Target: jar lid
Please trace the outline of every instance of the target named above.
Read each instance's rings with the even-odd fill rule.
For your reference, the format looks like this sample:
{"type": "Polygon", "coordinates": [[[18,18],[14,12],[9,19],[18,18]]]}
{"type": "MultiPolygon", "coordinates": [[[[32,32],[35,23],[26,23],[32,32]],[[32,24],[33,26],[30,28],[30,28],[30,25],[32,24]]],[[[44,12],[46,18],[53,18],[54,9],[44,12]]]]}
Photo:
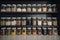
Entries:
{"type": "Polygon", "coordinates": [[[42,4],[42,6],[48,6],[46,4],[42,4]]]}
{"type": "Polygon", "coordinates": [[[17,4],[13,4],[11,5],[15,7],[16,5],[17,4]]]}
{"type": "Polygon", "coordinates": [[[1,17],[1,19],[6,19],[6,17],[1,17]]]}
{"type": "Polygon", "coordinates": [[[26,4],[24,4],[22,5],[26,7],[26,4]]]}
{"type": "Polygon", "coordinates": [[[22,28],[25,29],[27,28],[22,28]]]}
{"type": "Polygon", "coordinates": [[[56,17],[52,17],[52,19],[58,19],[56,17]]]}
{"type": "Polygon", "coordinates": [[[11,6],[11,4],[7,4],[7,6],[11,6]]]}
{"type": "Polygon", "coordinates": [[[32,6],[36,6],[36,4],[32,4],[32,6]]]}
{"type": "Polygon", "coordinates": [[[37,4],[37,6],[41,6],[41,4],[37,4]]]}
{"type": "Polygon", "coordinates": [[[31,17],[27,17],[27,19],[31,19],[31,17]]]}
{"type": "Polygon", "coordinates": [[[17,17],[17,19],[21,19],[21,17],[17,17]]]}
{"type": "Polygon", "coordinates": [[[41,19],[41,17],[38,17],[38,19],[41,19]]]}
{"type": "Polygon", "coordinates": [[[6,27],[2,28],[0,29],[6,29],[6,27]]]}
{"type": "Polygon", "coordinates": [[[11,17],[7,17],[7,19],[11,19],[11,17]]]}
{"type": "Polygon", "coordinates": [[[6,4],[2,4],[2,6],[6,7],[6,4]]]}
{"type": "Polygon", "coordinates": [[[22,17],[22,19],[26,19],[26,17],[22,17]]]}
{"type": "Polygon", "coordinates": [[[31,4],[27,4],[27,6],[31,6],[31,4]]]}
{"type": "Polygon", "coordinates": [[[47,17],[47,19],[51,19],[51,17],[47,17]]]}
{"type": "Polygon", "coordinates": [[[16,19],[16,17],[12,17],[12,19],[16,19]]]}
{"type": "Polygon", "coordinates": [[[31,29],[31,27],[30,27],[26,29],[31,29]]]}
{"type": "Polygon", "coordinates": [[[46,17],[41,18],[44,19],[46,19],[46,17]]]}
{"type": "Polygon", "coordinates": [[[22,5],[21,4],[17,4],[17,6],[21,7],[22,5]]]}
{"type": "Polygon", "coordinates": [[[36,19],[36,17],[31,17],[34,19],[36,19]]]}
{"type": "Polygon", "coordinates": [[[14,29],[16,29],[16,27],[11,28],[14,29]]]}
{"type": "Polygon", "coordinates": [[[42,29],[46,29],[48,28],[44,28],[42,29]]]}
{"type": "Polygon", "coordinates": [[[42,29],[40,27],[37,29],[42,29]]]}
{"type": "Polygon", "coordinates": [[[51,4],[47,4],[48,7],[52,7],[52,5],[51,4]]]}
{"type": "Polygon", "coordinates": [[[35,29],[37,28],[32,28],[35,29]]]}
{"type": "Polygon", "coordinates": [[[11,29],[11,27],[10,27],[6,29],[11,29]]]}
{"type": "Polygon", "coordinates": [[[16,29],[21,29],[21,27],[20,27],[16,29]]]}
{"type": "Polygon", "coordinates": [[[53,28],[49,28],[47,29],[51,29],[53,28]]]}
{"type": "Polygon", "coordinates": [[[55,7],[56,5],[57,4],[53,4],[51,5],[55,7]]]}

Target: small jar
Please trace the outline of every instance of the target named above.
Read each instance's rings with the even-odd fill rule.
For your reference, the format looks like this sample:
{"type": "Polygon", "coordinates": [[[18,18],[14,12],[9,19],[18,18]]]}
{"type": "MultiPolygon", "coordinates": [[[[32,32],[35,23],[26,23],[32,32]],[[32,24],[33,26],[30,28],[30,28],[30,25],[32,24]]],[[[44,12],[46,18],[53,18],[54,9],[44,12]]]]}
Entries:
{"type": "Polygon", "coordinates": [[[16,33],[17,35],[21,35],[21,30],[22,32],[21,27],[17,27],[16,33]]]}
{"type": "Polygon", "coordinates": [[[47,4],[47,9],[48,7],[47,11],[49,12],[53,12],[52,9],[52,5],[51,4],[47,4]]]}
{"type": "Polygon", "coordinates": [[[7,17],[6,20],[6,26],[11,26],[11,17],[7,17]]]}
{"type": "Polygon", "coordinates": [[[53,35],[53,28],[48,28],[48,35],[53,35]]]}
{"type": "Polygon", "coordinates": [[[52,17],[52,24],[53,26],[57,26],[57,18],[56,17],[52,17]]]}
{"type": "Polygon", "coordinates": [[[51,17],[47,17],[47,22],[48,26],[52,26],[52,21],[51,17]]]}
{"type": "Polygon", "coordinates": [[[37,28],[37,33],[38,35],[42,35],[42,28],[40,27],[37,28]]]}
{"type": "Polygon", "coordinates": [[[32,17],[32,25],[35,26],[37,25],[37,22],[35,21],[37,21],[36,18],[37,17],[32,17]]]}
{"type": "Polygon", "coordinates": [[[36,5],[37,4],[32,4],[32,12],[37,12],[36,5]]]}
{"type": "Polygon", "coordinates": [[[27,27],[27,35],[31,35],[31,27],[27,27]]]}
{"type": "Polygon", "coordinates": [[[22,12],[27,12],[26,8],[26,4],[22,4],[22,12]]]}
{"type": "Polygon", "coordinates": [[[22,10],[22,5],[21,4],[17,4],[17,12],[21,12],[22,10]]]}
{"type": "Polygon", "coordinates": [[[14,27],[12,28],[11,29],[11,35],[14,35],[15,37],[16,33],[16,28],[14,27]]]}
{"type": "Polygon", "coordinates": [[[16,12],[16,4],[12,4],[12,9],[11,7],[12,11],[12,12],[16,12]]]}
{"type": "Polygon", "coordinates": [[[16,26],[21,26],[21,17],[17,17],[16,22],[16,26]]]}
{"type": "Polygon", "coordinates": [[[2,4],[1,7],[1,12],[6,12],[6,6],[7,8],[6,4],[2,4]]]}
{"type": "Polygon", "coordinates": [[[12,17],[11,22],[11,26],[16,26],[16,17],[12,17]]]}
{"type": "Polygon", "coordinates": [[[22,35],[26,35],[26,27],[23,27],[22,30],[22,35]]]}
{"type": "Polygon", "coordinates": [[[22,17],[22,26],[25,26],[26,24],[26,17],[22,17]]]}
{"type": "Polygon", "coordinates": [[[42,12],[42,8],[41,4],[37,4],[37,12],[42,12]]]}
{"type": "Polygon", "coordinates": [[[27,17],[27,25],[31,25],[31,17],[27,17]]]}
{"type": "Polygon", "coordinates": [[[27,12],[31,12],[31,4],[27,4],[27,12]]]}
{"type": "Polygon", "coordinates": [[[6,12],[11,12],[11,4],[7,4],[6,12]]]}
{"type": "Polygon", "coordinates": [[[1,17],[1,26],[5,26],[6,24],[6,17],[1,17]]]}
{"type": "Polygon", "coordinates": [[[52,4],[52,8],[53,12],[56,12],[57,11],[56,7],[56,4],[52,4]]]}
{"type": "Polygon", "coordinates": [[[42,18],[40,17],[38,17],[37,23],[38,21],[38,26],[42,26],[42,18]]]}
{"type": "Polygon", "coordinates": [[[47,12],[47,5],[46,4],[42,4],[42,10],[43,12],[47,12]]]}

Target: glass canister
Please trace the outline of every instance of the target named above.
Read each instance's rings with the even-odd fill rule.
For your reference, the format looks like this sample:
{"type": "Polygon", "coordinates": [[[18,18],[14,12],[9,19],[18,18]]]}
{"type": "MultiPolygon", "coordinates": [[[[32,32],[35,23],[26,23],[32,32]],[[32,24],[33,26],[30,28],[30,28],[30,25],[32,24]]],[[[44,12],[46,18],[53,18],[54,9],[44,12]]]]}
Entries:
{"type": "Polygon", "coordinates": [[[31,4],[27,4],[27,12],[31,12],[31,4]]]}
{"type": "Polygon", "coordinates": [[[26,4],[22,4],[22,12],[27,12],[26,8],[26,4]]]}
{"type": "Polygon", "coordinates": [[[27,35],[31,35],[31,27],[27,27],[27,31],[26,29],[27,32],[27,35]]]}
{"type": "Polygon", "coordinates": [[[26,35],[26,27],[23,27],[22,30],[22,35],[26,35]]]}

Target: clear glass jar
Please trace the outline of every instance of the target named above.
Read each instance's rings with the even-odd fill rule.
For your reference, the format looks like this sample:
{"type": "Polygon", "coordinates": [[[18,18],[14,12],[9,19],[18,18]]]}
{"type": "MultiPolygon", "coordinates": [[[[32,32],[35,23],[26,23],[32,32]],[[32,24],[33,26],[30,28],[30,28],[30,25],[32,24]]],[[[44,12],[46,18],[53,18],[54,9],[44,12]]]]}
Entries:
{"type": "Polygon", "coordinates": [[[57,10],[56,8],[56,4],[52,4],[53,13],[54,12],[58,11],[57,10]]]}
{"type": "Polygon", "coordinates": [[[26,17],[22,17],[22,26],[25,26],[26,24],[26,17]]]}
{"type": "Polygon", "coordinates": [[[42,12],[42,8],[41,4],[37,4],[37,12],[42,12]]]}
{"type": "Polygon", "coordinates": [[[6,12],[11,12],[11,4],[7,4],[6,12]]]}
{"type": "Polygon", "coordinates": [[[17,12],[21,12],[22,10],[22,5],[21,4],[17,4],[17,12]]]}
{"type": "Polygon", "coordinates": [[[31,27],[27,27],[27,35],[31,35],[31,27]]]}
{"type": "Polygon", "coordinates": [[[6,6],[7,8],[6,4],[2,4],[1,7],[1,12],[6,12],[6,6]]]}
{"type": "Polygon", "coordinates": [[[47,17],[47,22],[48,26],[52,26],[52,21],[51,17],[47,17]]]}
{"type": "Polygon", "coordinates": [[[27,17],[27,25],[31,25],[31,17],[27,17]]]}
{"type": "Polygon", "coordinates": [[[32,17],[32,25],[35,26],[37,25],[37,22],[35,21],[37,21],[36,18],[37,17],[32,17]]]}
{"type": "Polygon", "coordinates": [[[31,4],[27,4],[27,12],[31,12],[31,4]]]}
{"type": "Polygon", "coordinates": [[[6,26],[11,26],[11,17],[7,17],[6,20],[6,26]]]}
{"type": "Polygon", "coordinates": [[[36,5],[37,4],[32,4],[32,12],[37,12],[36,5]]]}
{"type": "Polygon", "coordinates": [[[16,26],[16,17],[12,17],[11,22],[11,26],[16,26]]]}
{"type": "Polygon", "coordinates": [[[26,27],[23,27],[22,30],[22,35],[26,35],[26,27]]]}
{"type": "Polygon", "coordinates": [[[5,26],[6,24],[6,17],[1,17],[1,26],[5,26]]]}
{"type": "Polygon", "coordinates": [[[12,4],[12,9],[11,7],[12,11],[12,12],[16,12],[16,4],[12,4]]]}
{"type": "Polygon", "coordinates": [[[21,27],[17,27],[16,33],[17,35],[21,35],[21,30],[22,32],[21,27]]]}
{"type": "Polygon", "coordinates": [[[26,4],[22,4],[22,12],[27,12],[26,8],[26,4]]]}
{"type": "Polygon", "coordinates": [[[16,26],[21,26],[22,22],[21,24],[22,20],[21,22],[21,17],[17,17],[16,22],[16,26]]]}

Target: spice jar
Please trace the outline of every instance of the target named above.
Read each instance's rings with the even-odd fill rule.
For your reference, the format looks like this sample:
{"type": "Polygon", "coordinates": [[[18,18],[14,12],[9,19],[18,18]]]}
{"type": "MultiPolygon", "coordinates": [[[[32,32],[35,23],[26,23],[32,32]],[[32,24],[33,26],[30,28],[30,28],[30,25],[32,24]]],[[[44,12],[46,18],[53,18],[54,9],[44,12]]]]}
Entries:
{"type": "Polygon", "coordinates": [[[27,25],[31,25],[31,17],[27,17],[27,25]]]}
{"type": "Polygon", "coordinates": [[[36,5],[37,4],[32,4],[32,12],[37,12],[36,5]]]}
{"type": "Polygon", "coordinates": [[[22,26],[25,26],[26,24],[26,17],[22,17],[22,26]]]}
{"type": "Polygon", "coordinates": [[[38,23],[36,21],[36,17],[32,17],[32,25],[34,26],[38,23]]]}
{"type": "Polygon", "coordinates": [[[52,21],[51,17],[47,17],[47,22],[48,26],[52,26],[52,21]]]}
{"type": "Polygon", "coordinates": [[[52,4],[53,13],[54,12],[58,11],[57,10],[56,8],[56,4],[52,4]]]}
{"type": "Polygon", "coordinates": [[[53,35],[58,35],[58,29],[57,28],[53,28],[53,35]]]}
{"type": "Polygon", "coordinates": [[[26,27],[23,27],[22,30],[22,35],[26,35],[26,27]]]}
{"type": "Polygon", "coordinates": [[[32,34],[35,35],[37,34],[37,31],[35,27],[33,27],[32,30],[32,34]]]}
{"type": "Polygon", "coordinates": [[[38,26],[42,26],[42,21],[41,17],[38,17],[37,23],[38,21],[38,26]]]}
{"type": "Polygon", "coordinates": [[[27,11],[26,8],[26,4],[22,4],[22,12],[26,12],[27,11]]]}
{"type": "Polygon", "coordinates": [[[31,27],[27,27],[27,35],[31,35],[31,27]]]}
{"type": "Polygon", "coordinates": [[[47,12],[47,5],[46,4],[42,4],[42,10],[43,12],[47,12]]]}
{"type": "Polygon", "coordinates": [[[31,4],[27,4],[27,12],[31,12],[31,4]]]}
{"type": "Polygon", "coordinates": [[[51,28],[48,28],[48,35],[53,35],[53,28],[49,27],[51,28]]]}
{"type": "Polygon", "coordinates": [[[42,22],[43,26],[47,26],[47,22],[46,17],[43,17],[43,21],[42,22]]]}
{"type": "Polygon", "coordinates": [[[16,35],[16,28],[14,27],[12,28],[11,29],[11,35],[16,35]]]}
{"type": "Polygon", "coordinates": [[[6,17],[1,17],[1,26],[5,26],[6,22],[6,17]]]}
{"type": "Polygon", "coordinates": [[[11,17],[6,17],[6,26],[11,26],[11,17]]]}
{"type": "Polygon", "coordinates": [[[47,11],[49,12],[52,12],[52,5],[51,4],[47,4],[47,9],[48,7],[47,11]]]}
{"type": "Polygon", "coordinates": [[[17,36],[18,35],[21,35],[21,30],[22,32],[21,27],[18,27],[16,31],[17,36]]]}
{"type": "Polygon", "coordinates": [[[52,24],[53,26],[57,26],[57,18],[56,17],[52,17],[52,24]]]}
{"type": "Polygon", "coordinates": [[[48,34],[47,29],[48,28],[42,28],[42,31],[43,35],[47,35],[48,34]]]}
{"type": "Polygon", "coordinates": [[[1,7],[1,12],[6,12],[6,6],[7,8],[6,4],[2,4],[1,7]]]}
{"type": "Polygon", "coordinates": [[[12,17],[11,21],[11,25],[14,26],[16,26],[16,17],[12,17]]]}
{"type": "Polygon", "coordinates": [[[42,12],[42,8],[41,4],[37,4],[37,10],[38,12],[42,12]]]}
{"type": "Polygon", "coordinates": [[[17,4],[17,12],[21,12],[22,11],[21,8],[22,10],[22,5],[21,4],[17,4]]]}
{"type": "Polygon", "coordinates": [[[21,17],[17,17],[16,21],[16,25],[19,26],[21,26],[21,17]]]}
{"type": "Polygon", "coordinates": [[[38,35],[42,35],[42,28],[40,27],[37,28],[37,33],[38,35]]]}
{"type": "Polygon", "coordinates": [[[0,27],[0,35],[3,35],[3,31],[0,27]]]}
{"type": "Polygon", "coordinates": [[[6,12],[11,12],[11,5],[9,4],[7,4],[6,12]]]}
{"type": "Polygon", "coordinates": [[[12,9],[11,7],[12,11],[12,12],[16,12],[16,4],[12,4],[12,9]]]}

